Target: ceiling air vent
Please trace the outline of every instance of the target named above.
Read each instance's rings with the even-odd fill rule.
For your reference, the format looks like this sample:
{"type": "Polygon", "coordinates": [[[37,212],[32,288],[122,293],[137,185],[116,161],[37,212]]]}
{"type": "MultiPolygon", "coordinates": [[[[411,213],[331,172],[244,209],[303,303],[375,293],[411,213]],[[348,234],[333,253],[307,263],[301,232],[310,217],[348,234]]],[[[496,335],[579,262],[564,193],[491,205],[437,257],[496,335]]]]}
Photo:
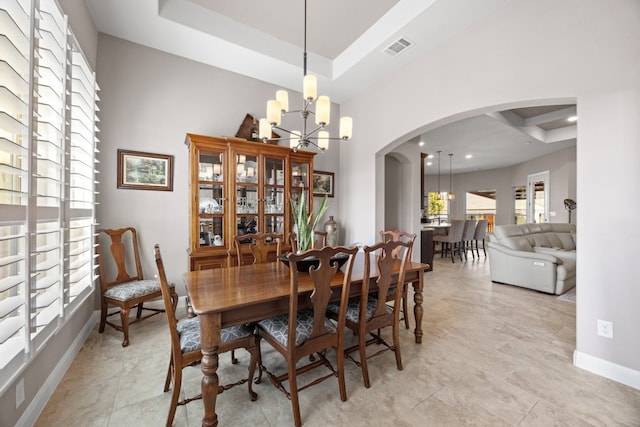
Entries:
{"type": "Polygon", "coordinates": [[[412,46],[413,42],[403,37],[401,37],[395,41],[386,48],[385,48],[383,52],[388,54],[394,56],[402,52],[411,46],[412,46]]]}

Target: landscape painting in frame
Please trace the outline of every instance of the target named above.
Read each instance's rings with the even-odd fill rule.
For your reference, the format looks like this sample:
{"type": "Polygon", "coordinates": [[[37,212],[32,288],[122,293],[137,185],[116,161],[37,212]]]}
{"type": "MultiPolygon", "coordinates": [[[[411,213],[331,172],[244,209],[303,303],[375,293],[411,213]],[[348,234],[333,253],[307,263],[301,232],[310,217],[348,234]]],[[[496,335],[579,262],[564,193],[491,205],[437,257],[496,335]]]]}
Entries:
{"type": "Polygon", "coordinates": [[[118,149],[118,163],[117,161],[118,173],[117,188],[166,191],[173,191],[173,155],[168,155],[133,151],[118,149]]]}
{"type": "Polygon", "coordinates": [[[316,197],[322,197],[326,196],[330,197],[334,197],[334,172],[326,172],[314,170],[313,175],[313,195],[316,197]]]}

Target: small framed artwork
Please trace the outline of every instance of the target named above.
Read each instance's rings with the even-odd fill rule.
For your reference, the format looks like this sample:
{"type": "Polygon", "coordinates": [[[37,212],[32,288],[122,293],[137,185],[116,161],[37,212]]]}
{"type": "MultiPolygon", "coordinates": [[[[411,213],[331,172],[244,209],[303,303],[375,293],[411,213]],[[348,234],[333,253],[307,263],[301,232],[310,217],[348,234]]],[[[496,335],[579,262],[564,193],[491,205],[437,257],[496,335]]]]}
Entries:
{"type": "Polygon", "coordinates": [[[117,149],[117,188],[165,191],[173,191],[173,155],[158,154],[117,149]]]}
{"type": "Polygon", "coordinates": [[[330,197],[334,197],[334,172],[326,172],[314,170],[313,175],[313,196],[318,197],[322,197],[326,196],[330,197]]]}

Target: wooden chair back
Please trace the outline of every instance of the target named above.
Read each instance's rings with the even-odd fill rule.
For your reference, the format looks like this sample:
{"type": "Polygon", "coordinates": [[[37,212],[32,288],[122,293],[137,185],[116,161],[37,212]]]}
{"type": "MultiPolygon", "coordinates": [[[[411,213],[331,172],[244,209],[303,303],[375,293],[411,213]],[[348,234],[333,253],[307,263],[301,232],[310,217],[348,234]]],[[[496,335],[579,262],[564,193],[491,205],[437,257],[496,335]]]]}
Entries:
{"type": "Polygon", "coordinates": [[[101,288],[103,292],[109,288],[119,284],[143,279],[143,271],[139,254],[137,232],[134,227],[127,227],[116,229],[104,229],[98,230],[98,237],[97,256],[101,288]],[[103,253],[103,247],[109,247],[109,253],[103,253]]]}
{"type": "MultiPolygon", "coordinates": [[[[413,246],[416,236],[415,234],[398,230],[384,230],[380,232],[381,239],[383,242],[394,241],[401,241],[409,243],[408,253],[406,259],[406,263],[411,261],[413,246]]],[[[409,330],[408,300],[407,302],[406,286],[403,291],[402,302],[403,319],[405,324],[405,328],[409,330]]],[[[395,259],[401,259],[403,254],[400,252],[406,249],[402,246],[398,246],[392,254],[395,259]]],[[[387,301],[393,300],[395,298],[395,294],[388,295],[387,296],[387,301]]]]}
{"type": "Polygon", "coordinates": [[[376,308],[371,318],[367,322],[359,321],[363,333],[386,326],[393,326],[394,322],[399,321],[399,315],[403,293],[406,286],[404,277],[410,254],[412,242],[406,242],[399,240],[392,240],[385,242],[379,242],[371,246],[364,246],[364,270],[359,319],[366,319],[367,304],[372,297],[376,302],[376,308]],[[394,303],[392,313],[388,313],[386,305],[390,291],[394,294],[392,299],[394,303]],[[371,292],[371,272],[377,272],[375,283],[374,292],[371,292]],[[399,254],[400,258],[395,257],[395,253],[399,254]],[[392,279],[397,273],[397,280],[392,279]]]}
{"type": "MultiPolygon", "coordinates": [[[[171,347],[172,357],[176,360],[180,361],[182,357],[179,334],[178,335],[177,325],[178,321],[176,317],[175,309],[177,305],[177,300],[176,295],[172,294],[167,278],[161,254],[159,245],[155,243],[154,248],[155,261],[158,273],[158,279],[160,283],[163,300],[171,338],[171,347]]],[[[189,357],[192,363],[200,360],[197,354],[189,357]]]]}
{"type": "MultiPolygon", "coordinates": [[[[411,233],[399,230],[392,229],[390,230],[386,230],[380,231],[381,241],[385,242],[390,241],[402,241],[410,243],[408,258],[409,262],[411,259],[413,246],[416,236],[416,234],[411,233]]],[[[395,259],[401,258],[401,254],[398,254],[403,247],[398,247],[393,254],[395,259]]]]}
{"type": "MultiPolygon", "coordinates": [[[[313,314],[313,329],[302,353],[296,359],[328,347],[326,338],[327,332],[324,326],[327,308],[333,293],[331,285],[340,270],[335,262],[331,263],[331,258],[340,253],[348,254],[349,258],[342,269],[343,273],[341,295],[341,307],[346,307],[350,290],[353,261],[358,248],[334,247],[325,246],[324,248],[308,250],[300,254],[291,253],[287,257],[289,261],[290,277],[289,330],[289,339],[288,348],[294,353],[297,349],[295,344],[299,298],[299,283],[301,274],[306,276],[307,274],[298,272],[297,263],[308,257],[317,257],[319,261],[318,267],[311,267],[308,274],[312,282],[313,290],[309,297],[309,301],[313,314]]],[[[340,340],[344,329],[345,322],[343,309],[343,315],[338,320],[337,334],[334,340],[340,340]]]]}
{"type": "Polygon", "coordinates": [[[258,264],[276,261],[278,256],[281,255],[281,246],[284,235],[273,233],[256,233],[252,234],[238,235],[234,236],[234,246],[239,265],[245,264],[245,260],[243,248],[248,248],[253,257],[253,264],[258,264]],[[249,243],[242,243],[249,240],[249,243]]]}

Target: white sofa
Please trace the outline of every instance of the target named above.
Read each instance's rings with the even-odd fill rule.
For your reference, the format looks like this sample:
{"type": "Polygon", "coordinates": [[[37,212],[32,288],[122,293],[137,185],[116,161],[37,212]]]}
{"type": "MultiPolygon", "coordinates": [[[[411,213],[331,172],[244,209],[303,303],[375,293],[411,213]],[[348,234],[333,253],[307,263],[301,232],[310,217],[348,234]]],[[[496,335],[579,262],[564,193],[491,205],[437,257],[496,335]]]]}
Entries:
{"type": "Polygon", "coordinates": [[[562,294],[574,287],[576,283],[576,229],[574,224],[558,223],[543,223],[539,224],[525,224],[496,226],[488,241],[491,280],[495,282],[524,287],[551,294],[562,294]]]}

